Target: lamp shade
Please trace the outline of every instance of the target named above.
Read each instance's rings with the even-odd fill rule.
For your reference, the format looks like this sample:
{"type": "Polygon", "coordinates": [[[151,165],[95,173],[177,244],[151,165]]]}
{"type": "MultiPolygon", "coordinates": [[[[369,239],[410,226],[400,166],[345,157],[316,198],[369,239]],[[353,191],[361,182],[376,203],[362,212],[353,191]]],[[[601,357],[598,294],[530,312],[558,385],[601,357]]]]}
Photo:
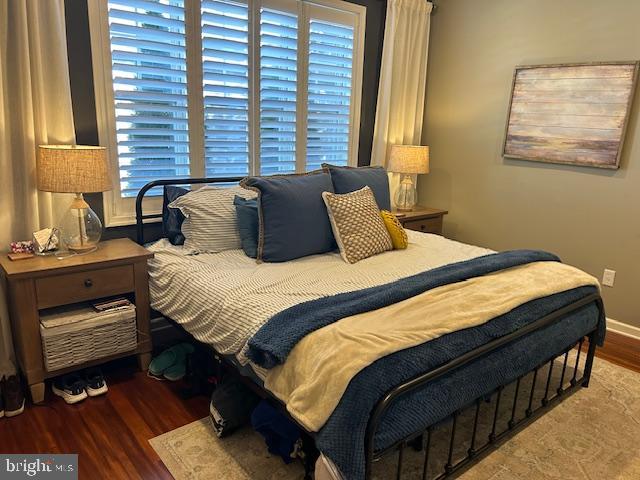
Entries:
{"type": "Polygon", "coordinates": [[[387,170],[393,172],[407,174],[425,174],[429,173],[429,146],[392,145],[387,170]]]}
{"type": "Polygon", "coordinates": [[[76,145],[42,145],[38,147],[37,164],[37,184],[39,190],[44,191],[62,193],[86,193],[107,191],[113,189],[105,147],[76,145]]]}

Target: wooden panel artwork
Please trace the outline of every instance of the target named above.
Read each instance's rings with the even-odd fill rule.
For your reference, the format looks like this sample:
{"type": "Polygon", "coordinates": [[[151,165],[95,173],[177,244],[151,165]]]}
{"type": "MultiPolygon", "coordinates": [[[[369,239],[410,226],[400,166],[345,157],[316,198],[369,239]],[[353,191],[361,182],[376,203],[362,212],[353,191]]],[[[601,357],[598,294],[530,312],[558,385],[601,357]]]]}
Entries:
{"type": "Polygon", "coordinates": [[[528,66],[517,67],[514,74],[511,101],[503,152],[506,157],[547,162],[591,166],[605,168],[618,168],[625,133],[638,75],[638,62],[528,66]]]}

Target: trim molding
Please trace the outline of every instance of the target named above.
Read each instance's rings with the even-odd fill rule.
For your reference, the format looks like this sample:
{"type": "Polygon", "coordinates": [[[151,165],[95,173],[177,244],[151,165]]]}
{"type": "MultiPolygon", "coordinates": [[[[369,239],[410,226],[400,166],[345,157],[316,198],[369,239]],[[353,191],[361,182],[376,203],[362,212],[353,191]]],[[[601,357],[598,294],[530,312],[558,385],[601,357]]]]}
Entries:
{"type": "Polygon", "coordinates": [[[640,341],[640,328],[627,324],[618,321],[607,317],[607,330],[623,335],[627,336],[640,341]]]}
{"type": "Polygon", "coordinates": [[[604,346],[596,350],[596,356],[613,363],[640,373],[640,328],[617,321],[613,319],[607,318],[607,335],[605,341],[604,346]]]}

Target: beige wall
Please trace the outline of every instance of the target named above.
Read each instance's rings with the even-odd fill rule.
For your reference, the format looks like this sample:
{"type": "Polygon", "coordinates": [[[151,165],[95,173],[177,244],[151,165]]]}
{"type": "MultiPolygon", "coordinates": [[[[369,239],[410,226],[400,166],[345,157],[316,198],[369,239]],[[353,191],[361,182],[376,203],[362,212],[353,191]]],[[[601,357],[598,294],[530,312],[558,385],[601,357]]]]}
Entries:
{"type": "Polygon", "coordinates": [[[636,94],[620,169],[613,171],[502,159],[501,149],[514,67],[519,64],[531,64],[640,59],[640,1],[620,0],[487,0],[441,0],[432,24],[425,120],[424,142],[431,147],[432,173],[420,178],[420,203],[451,210],[445,221],[445,234],[451,238],[496,249],[539,248],[557,253],[568,263],[576,265],[601,279],[604,267],[617,270],[615,288],[603,288],[608,317],[640,327],[640,94],[636,94]]]}

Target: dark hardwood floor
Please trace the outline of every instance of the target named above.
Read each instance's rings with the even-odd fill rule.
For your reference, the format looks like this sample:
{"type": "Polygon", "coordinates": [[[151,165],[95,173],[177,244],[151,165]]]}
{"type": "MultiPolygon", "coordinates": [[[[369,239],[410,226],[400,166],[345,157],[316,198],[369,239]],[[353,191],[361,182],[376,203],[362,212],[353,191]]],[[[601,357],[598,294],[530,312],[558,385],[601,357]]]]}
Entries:
{"type": "Polygon", "coordinates": [[[621,334],[610,331],[608,331],[605,342],[604,347],[597,349],[597,356],[616,364],[640,373],[640,340],[621,334]]]}
{"type": "Polygon", "coordinates": [[[68,405],[60,398],[52,394],[48,384],[46,403],[41,406],[27,405],[25,412],[17,417],[0,419],[0,453],[79,453],[79,478],[144,479],[168,479],[172,478],[148,442],[151,438],[202,418],[208,415],[208,398],[203,395],[186,400],[179,395],[181,384],[154,380],[136,370],[135,362],[117,362],[104,369],[110,391],[102,397],[89,398],[76,405],[68,405]]]}
{"type": "MultiPolygon", "coordinates": [[[[185,400],[180,395],[182,384],[154,380],[136,370],[135,361],[121,361],[110,365],[104,369],[109,387],[108,395],[89,399],[77,405],[68,405],[61,399],[51,394],[47,385],[47,402],[42,406],[28,405],[24,414],[13,418],[0,418],[0,453],[79,453],[80,478],[143,479],[171,479],[170,475],[147,441],[151,438],[202,418],[208,415],[208,397],[203,395],[185,400]]],[[[640,342],[629,337],[609,332],[605,346],[597,350],[598,357],[640,372],[640,342]]]]}

